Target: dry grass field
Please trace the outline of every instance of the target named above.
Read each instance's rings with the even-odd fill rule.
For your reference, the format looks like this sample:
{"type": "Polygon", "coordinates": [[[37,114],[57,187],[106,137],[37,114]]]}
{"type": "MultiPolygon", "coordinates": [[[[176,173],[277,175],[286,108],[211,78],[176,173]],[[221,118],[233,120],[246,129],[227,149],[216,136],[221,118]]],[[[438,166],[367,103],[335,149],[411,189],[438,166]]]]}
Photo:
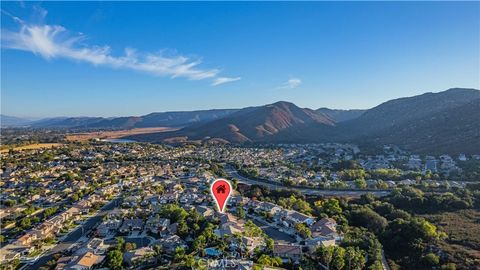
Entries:
{"type": "Polygon", "coordinates": [[[67,141],[86,141],[92,139],[116,139],[127,136],[140,134],[144,134],[160,132],[173,131],[178,129],[166,127],[155,127],[153,128],[136,128],[127,130],[107,131],[103,131],[83,133],[79,133],[67,135],[66,138],[67,141]]]}
{"type": "MultiPolygon", "coordinates": [[[[20,151],[24,150],[41,149],[56,147],[62,145],[61,143],[36,143],[38,144],[33,144],[15,147],[14,146],[13,150],[20,151]]],[[[0,153],[4,153],[9,151],[10,149],[11,148],[0,149],[0,153]]]]}
{"type": "Polygon", "coordinates": [[[452,261],[454,261],[459,269],[474,267],[474,268],[480,265],[480,210],[470,209],[468,210],[462,210],[454,212],[447,212],[439,214],[427,215],[422,215],[426,218],[431,221],[440,228],[440,230],[445,232],[448,234],[448,238],[440,243],[440,247],[446,252],[452,261]]]}

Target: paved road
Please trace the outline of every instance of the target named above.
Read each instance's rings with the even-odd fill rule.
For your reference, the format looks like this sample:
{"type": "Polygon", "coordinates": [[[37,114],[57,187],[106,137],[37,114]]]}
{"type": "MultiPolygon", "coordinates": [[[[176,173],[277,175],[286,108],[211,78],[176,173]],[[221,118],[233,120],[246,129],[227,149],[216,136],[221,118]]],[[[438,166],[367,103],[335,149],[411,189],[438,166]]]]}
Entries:
{"type": "Polygon", "coordinates": [[[384,270],[391,270],[387,262],[384,251],[382,248],[382,266],[384,270]]]}
{"type": "Polygon", "coordinates": [[[296,241],[295,237],[292,236],[284,232],[279,231],[277,228],[270,226],[272,225],[267,225],[255,219],[252,219],[253,223],[260,227],[268,236],[277,242],[295,243],[296,241]]]}
{"type": "Polygon", "coordinates": [[[333,190],[314,188],[295,187],[285,186],[279,183],[273,181],[265,180],[258,180],[247,178],[241,175],[233,168],[229,166],[226,166],[226,171],[232,180],[233,178],[238,179],[240,183],[252,185],[253,184],[265,186],[271,189],[292,189],[297,190],[306,195],[316,195],[344,197],[358,197],[366,193],[370,193],[376,196],[380,197],[388,195],[391,191],[383,190],[378,191],[358,190],[333,190]]]}
{"type": "Polygon", "coordinates": [[[125,237],[125,241],[128,243],[135,243],[135,244],[137,248],[144,247],[145,247],[151,244],[152,240],[151,237],[144,236],[140,236],[138,237],[125,237]]]}
{"type": "Polygon", "coordinates": [[[102,207],[100,211],[96,215],[89,218],[82,224],[78,226],[75,230],[71,232],[61,241],[53,248],[48,251],[41,257],[32,265],[28,265],[23,269],[34,270],[38,269],[45,264],[52,259],[54,254],[60,252],[66,251],[69,247],[77,241],[84,235],[92,229],[99,223],[102,221],[102,218],[106,211],[111,210],[117,205],[120,199],[114,199],[102,207]]]}

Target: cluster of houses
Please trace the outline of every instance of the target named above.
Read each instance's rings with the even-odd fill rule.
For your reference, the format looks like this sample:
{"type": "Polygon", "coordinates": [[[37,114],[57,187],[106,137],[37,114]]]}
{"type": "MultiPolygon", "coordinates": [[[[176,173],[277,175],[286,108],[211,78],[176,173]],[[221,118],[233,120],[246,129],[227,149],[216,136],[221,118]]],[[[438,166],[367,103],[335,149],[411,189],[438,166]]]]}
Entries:
{"type": "Polygon", "coordinates": [[[84,214],[88,213],[93,203],[99,201],[103,202],[102,198],[97,195],[93,195],[78,202],[66,210],[46,220],[45,221],[22,235],[13,242],[5,246],[0,249],[0,259],[7,260],[12,260],[28,253],[35,249],[34,244],[49,238],[54,239],[61,231],[64,228],[69,224],[81,218],[84,214]]]}
{"type": "Polygon", "coordinates": [[[264,216],[263,213],[268,213],[272,218],[271,226],[275,226],[277,229],[281,229],[284,232],[294,234],[299,237],[298,232],[295,232],[295,225],[299,223],[304,223],[312,233],[311,239],[301,239],[305,241],[305,246],[307,246],[309,251],[314,251],[319,246],[330,246],[335,245],[340,242],[342,238],[337,231],[337,224],[335,220],[331,218],[323,218],[317,221],[316,218],[299,212],[294,210],[285,209],[271,202],[264,202],[252,200],[248,200],[248,202],[245,206],[252,209],[256,213],[258,217],[264,216]]]}
{"type": "MultiPolygon", "coordinates": [[[[340,182],[353,188],[354,182],[341,181],[339,172],[333,166],[340,161],[354,160],[365,170],[394,168],[393,164],[400,162],[415,171],[443,172],[457,170],[457,162],[480,157],[460,155],[457,159],[445,154],[439,157],[410,155],[392,146],[386,147],[384,155],[364,156],[355,145],[343,144],[286,144],[275,147],[253,147],[249,148],[228,146],[171,147],[159,145],[93,143],[71,148],[60,148],[49,150],[53,154],[44,160],[40,159],[47,150],[9,153],[14,159],[30,161],[22,164],[4,164],[0,170],[1,202],[15,202],[0,208],[0,217],[9,222],[7,227],[2,223],[2,231],[7,237],[7,242],[0,250],[0,261],[7,261],[23,257],[35,250],[38,243],[48,238],[56,238],[65,231],[65,227],[91,211],[95,202],[104,203],[121,194],[121,205],[109,211],[94,229],[75,244],[75,251],[57,260],[57,269],[90,269],[104,261],[108,249],[116,237],[120,236],[140,242],[134,249],[123,253],[125,263],[131,264],[154,254],[153,246],[160,245],[164,251],[172,255],[177,247],[188,247],[190,239],[182,239],[177,233],[178,224],[160,215],[163,204],[178,203],[186,210],[194,209],[204,217],[218,225],[215,231],[217,236],[228,240],[230,255],[236,255],[236,263],[247,269],[252,268],[246,255],[266,245],[263,237],[244,236],[246,220],[229,213],[222,214],[215,211],[208,189],[213,176],[209,161],[213,160],[227,164],[239,164],[257,169],[259,177],[276,181],[288,180],[296,184],[328,185],[340,182]],[[55,205],[61,210],[52,217],[37,222],[24,232],[14,232],[15,225],[26,216],[24,212],[30,205],[42,210],[55,205]],[[306,170],[304,164],[322,168],[322,170],[306,170]],[[76,201],[71,198],[78,194],[82,196],[76,201]],[[240,238],[231,238],[237,234],[240,238]]],[[[289,261],[298,261],[305,252],[311,252],[321,245],[326,246],[336,245],[341,239],[335,220],[328,218],[319,219],[269,202],[259,201],[236,195],[229,200],[229,209],[244,208],[248,219],[255,220],[277,231],[291,236],[292,241],[275,240],[273,254],[289,261]],[[297,231],[295,224],[304,223],[312,235],[306,239],[297,231]]],[[[220,260],[223,252],[213,247],[208,247],[204,253],[213,260],[220,260]]],[[[415,180],[406,179],[399,181],[383,181],[390,187],[417,184],[415,180]]],[[[366,183],[370,187],[378,185],[378,180],[367,179],[366,183]]],[[[462,186],[462,183],[451,182],[451,186],[462,186]]],[[[431,185],[439,184],[432,180],[431,185]]]]}

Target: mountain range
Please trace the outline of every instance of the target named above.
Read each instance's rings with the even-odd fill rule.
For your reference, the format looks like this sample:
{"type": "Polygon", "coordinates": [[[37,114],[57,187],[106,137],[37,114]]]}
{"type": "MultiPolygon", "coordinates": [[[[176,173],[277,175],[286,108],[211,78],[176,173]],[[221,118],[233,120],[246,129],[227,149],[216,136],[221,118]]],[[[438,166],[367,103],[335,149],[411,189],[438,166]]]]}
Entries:
{"type": "Polygon", "coordinates": [[[11,116],[1,115],[1,127],[20,127],[43,128],[57,128],[80,129],[84,128],[91,129],[126,129],[152,127],[181,127],[210,121],[221,118],[229,114],[238,111],[235,109],[215,109],[211,110],[188,111],[166,112],[158,112],[152,113],[142,116],[114,117],[110,118],[98,117],[61,117],[47,118],[34,121],[11,116]]]}
{"type": "Polygon", "coordinates": [[[363,114],[366,110],[355,109],[349,110],[332,109],[326,108],[321,108],[316,110],[316,111],[324,114],[335,120],[337,122],[341,122],[354,119],[357,118],[363,114]]]}
{"type": "Polygon", "coordinates": [[[267,105],[241,109],[222,118],[197,125],[188,126],[176,131],[135,135],[128,137],[135,140],[154,142],[176,142],[180,141],[218,139],[234,143],[306,143],[329,142],[353,142],[360,145],[381,147],[385,144],[395,144],[417,153],[437,154],[450,153],[480,154],[480,91],[475,89],[454,88],[438,93],[427,93],[416,96],[391,100],[367,110],[334,110],[323,108],[316,110],[298,107],[292,103],[282,101],[267,105]]]}
{"type": "Polygon", "coordinates": [[[29,124],[33,122],[33,120],[19,117],[5,115],[1,114],[3,115],[0,115],[0,122],[2,127],[24,126],[28,126],[29,124]]]}
{"type": "Polygon", "coordinates": [[[103,129],[125,129],[145,127],[181,127],[177,131],[132,135],[127,138],[140,141],[159,142],[180,142],[192,140],[214,140],[233,143],[305,143],[328,142],[352,142],[362,145],[371,145],[396,144],[414,152],[435,154],[448,153],[456,154],[461,153],[480,154],[480,91],[475,89],[455,88],[441,92],[425,94],[391,100],[367,110],[337,110],[325,108],[313,109],[299,107],[292,103],[283,101],[267,105],[237,109],[224,109],[193,111],[152,113],[142,116],[108,118],[96,117],[68,117],[44,119],[32,121],[1,115],[2,126],[27,126],[36,128],[103,129]]]}

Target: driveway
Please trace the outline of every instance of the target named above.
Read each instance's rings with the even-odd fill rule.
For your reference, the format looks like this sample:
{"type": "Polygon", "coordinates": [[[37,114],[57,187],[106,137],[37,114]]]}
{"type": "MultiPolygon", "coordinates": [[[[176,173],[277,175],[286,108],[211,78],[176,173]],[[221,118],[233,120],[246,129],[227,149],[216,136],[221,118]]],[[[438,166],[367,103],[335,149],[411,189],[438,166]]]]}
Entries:
{"type": "Polygon", "coordinates": [[[253,218],[250,218],[253,222],[255,224],[261,228],[268,236],[277,242],[293,243],[297,242],[295,237],[288,234],[279,230],[279,228],[269,224],[265,221],[261,221],[257,219],[253,218]]]}

